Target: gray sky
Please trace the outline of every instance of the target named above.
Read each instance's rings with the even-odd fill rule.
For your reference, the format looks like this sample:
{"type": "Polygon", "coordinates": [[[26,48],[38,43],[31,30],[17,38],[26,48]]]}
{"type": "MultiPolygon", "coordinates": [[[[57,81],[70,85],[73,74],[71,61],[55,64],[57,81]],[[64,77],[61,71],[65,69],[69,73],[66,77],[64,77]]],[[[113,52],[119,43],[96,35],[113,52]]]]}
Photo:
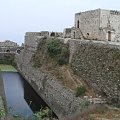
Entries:
{"type": "Polygon", "coordinates": [[[74,14],[77,12],[83,11],[100,8],[108,9],[119,10],[120,12],[120,0],[0,0],[0,41],[3,40],[11,40],[16,42],[20,44],[23,42],[24,42],[24,36],[25,32],[36,31],[48,30],[49,31],[60,31],[62,32],[65,27],[72,27],[74,24],[74,14]]]}

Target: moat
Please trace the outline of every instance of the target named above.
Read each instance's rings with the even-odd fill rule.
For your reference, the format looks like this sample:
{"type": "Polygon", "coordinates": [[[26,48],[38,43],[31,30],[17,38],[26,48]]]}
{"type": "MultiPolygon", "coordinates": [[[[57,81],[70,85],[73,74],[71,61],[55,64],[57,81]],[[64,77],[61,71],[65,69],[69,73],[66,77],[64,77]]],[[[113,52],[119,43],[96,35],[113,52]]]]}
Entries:
{"type": "Polygon", "coordinates": [[[6,99],[7,109],[8,114],[12,114],[13,116],[16,115],[23,116],[21,117],[27,118],[34,115],[33,114],[33,113],[40,110],[42,105],[42,107],[48,106],[46,104],[37,94],[32,88],[18,72],[2,72],[2,76],[4,85],[5,95],[6,99]]]}

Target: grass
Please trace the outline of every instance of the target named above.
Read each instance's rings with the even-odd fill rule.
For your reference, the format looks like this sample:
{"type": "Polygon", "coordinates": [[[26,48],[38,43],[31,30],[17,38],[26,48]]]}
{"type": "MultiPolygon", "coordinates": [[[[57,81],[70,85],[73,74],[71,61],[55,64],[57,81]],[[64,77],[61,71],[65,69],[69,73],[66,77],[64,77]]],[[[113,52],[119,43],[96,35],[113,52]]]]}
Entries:
{"type": "Polygon", "coordinates": [[[0,71],[7,72],[17,72],[17,71],[13,66],[9,65],[0,64],[0,71]]]}

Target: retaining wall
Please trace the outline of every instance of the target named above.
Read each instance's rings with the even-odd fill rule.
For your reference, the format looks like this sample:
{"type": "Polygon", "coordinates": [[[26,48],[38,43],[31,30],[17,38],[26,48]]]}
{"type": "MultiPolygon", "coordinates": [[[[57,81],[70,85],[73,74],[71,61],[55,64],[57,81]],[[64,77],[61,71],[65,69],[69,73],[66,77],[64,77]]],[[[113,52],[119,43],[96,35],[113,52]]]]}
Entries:
{"type": "Polygon", "coordinates": [[[56,114],[60,119],[62,116],[66,116],[72,114],[81,109],[80,105],[81,105],[82,100],[79,98],[75,97],[75,96],[72,92],[68,90],[57,82],[56,78],[55,78],[49,74],[46,73],[39,69],[35,68],[32,66],[30,61],[32,56],[35,52],[35,48],[34,51],[32,47],[31,49],[30,46],[26,46],[24,51],[19,55],[16,56],[19,70],[22,75],[35,90],[39,95],[50,107],[56,114]]]}
{"type": "Polygon", "coordinates": [[[120,43],[107,42],[91,41],[83,40],[85,41],[79,40],[81,41],[75,40],[69,40],[70,50],[71,54],[70,55],[70,59],[71,67],[78,76],[80,76],[80,78],[86,81],[94,90],[96,94],[96,95],[101,96],[101,95],[107,98],[108,100],[108,102],[119,103],[120,97],[120,56],[120,43]]]}

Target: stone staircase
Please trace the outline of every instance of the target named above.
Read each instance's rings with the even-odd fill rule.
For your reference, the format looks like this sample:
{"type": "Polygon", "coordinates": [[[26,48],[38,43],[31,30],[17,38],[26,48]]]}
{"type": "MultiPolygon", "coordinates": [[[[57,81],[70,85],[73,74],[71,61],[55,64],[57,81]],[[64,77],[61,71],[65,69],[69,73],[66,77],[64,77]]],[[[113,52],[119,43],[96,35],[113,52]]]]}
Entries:
{"type": "Polygon", "coordinates": [[[107,100],[102,98],[94,98],[91,96],[84,96],[83,99],[90,102],[90,103],[95,104],[103,104],[107,102],[107,100]]]}
{"type": "Polygon", "coordinates": [[[84,40],[84,37],[82,32],[79,27],[78,29],[77,27],[77,29],[79,33],[80,38],[83,40],[84,40]]]}

